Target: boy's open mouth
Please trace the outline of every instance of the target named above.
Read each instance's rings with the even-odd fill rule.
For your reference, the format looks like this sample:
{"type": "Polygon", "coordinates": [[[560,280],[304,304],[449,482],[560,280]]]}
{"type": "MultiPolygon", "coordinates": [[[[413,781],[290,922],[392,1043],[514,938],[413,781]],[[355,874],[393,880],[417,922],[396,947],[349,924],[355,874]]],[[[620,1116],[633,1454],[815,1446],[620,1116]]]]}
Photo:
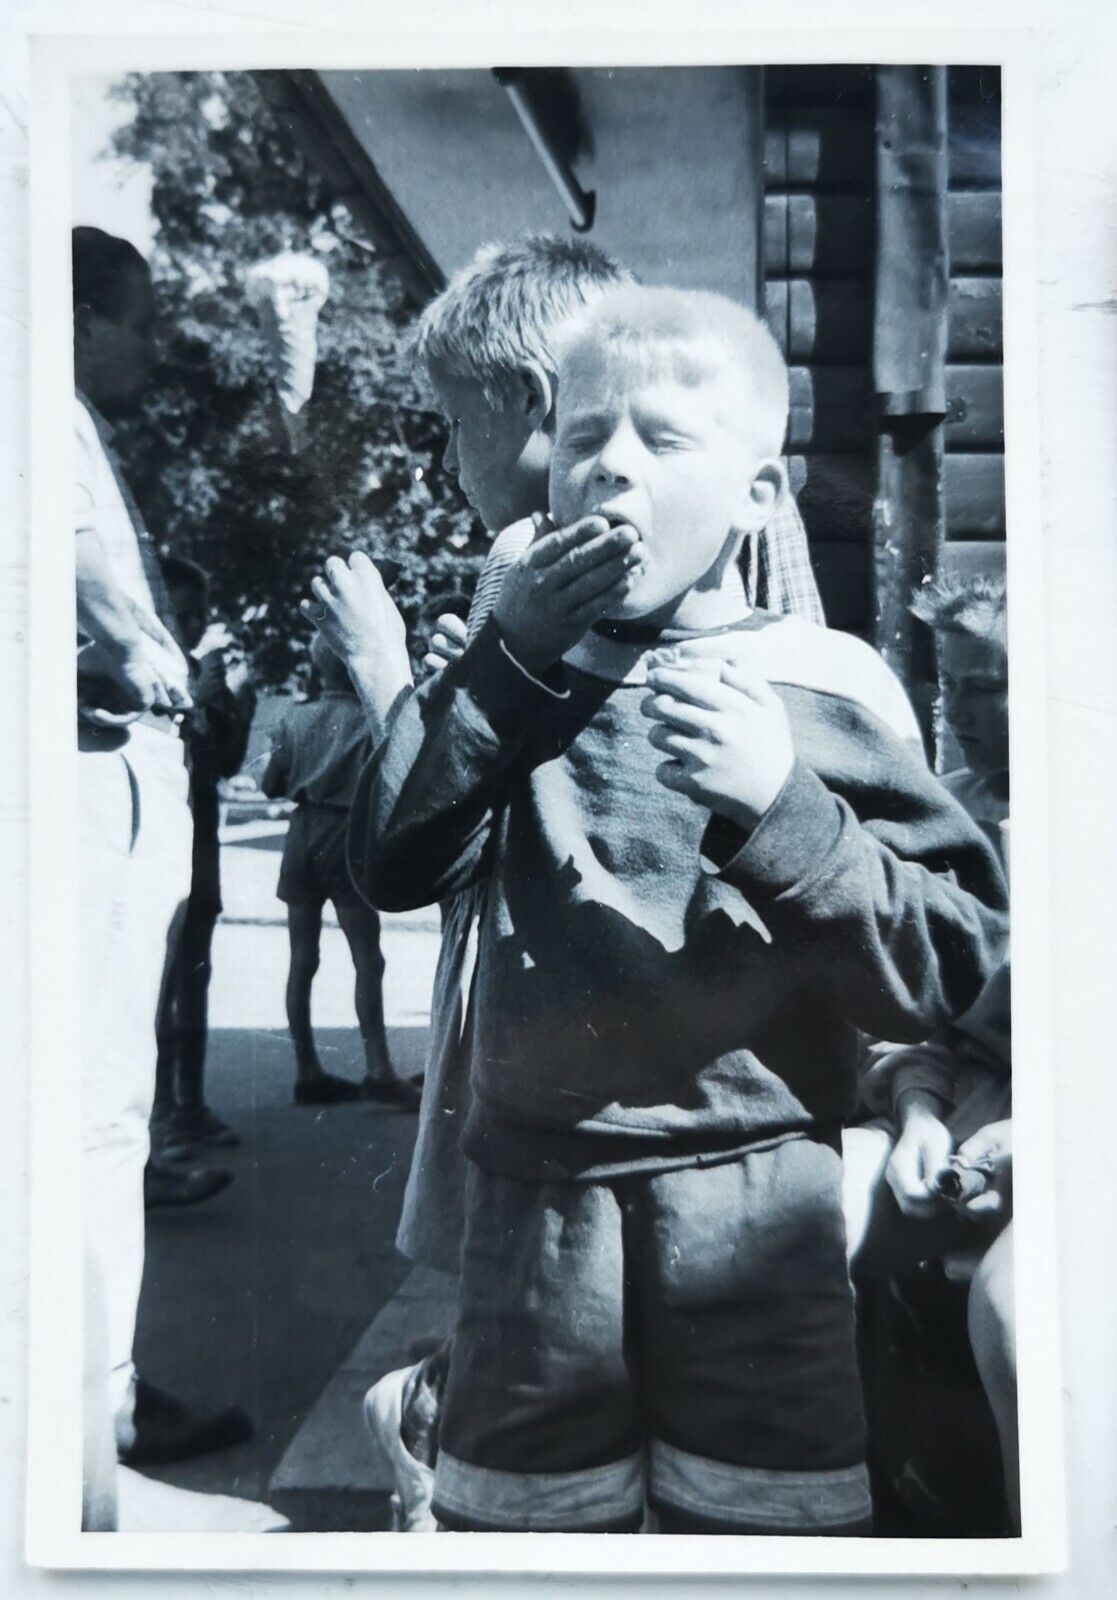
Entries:
{"type": "Polygon", "coordinates": [[[597,508],[591,515],[602,518],[608,523],[610,530],[622,528],[631,528],[639,535],[640,531],[632,520],[630,516],[621,512],[605,508],[597,508]]]}

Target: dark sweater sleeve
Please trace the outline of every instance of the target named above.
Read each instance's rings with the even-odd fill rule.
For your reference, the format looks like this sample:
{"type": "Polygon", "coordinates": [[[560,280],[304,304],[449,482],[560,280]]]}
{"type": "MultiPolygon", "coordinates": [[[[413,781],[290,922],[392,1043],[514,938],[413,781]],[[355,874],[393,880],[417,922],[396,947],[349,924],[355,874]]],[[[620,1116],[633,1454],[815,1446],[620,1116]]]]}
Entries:
{"type": "Polygon", "coordinates": [[[1003,957],[1007,932],[1007,891],[996,855],[976,825],[936,779],[879,724],[867,716],[858,730],[854,758],[822,776],[798,759],[777,799],[749,836],[718,820],[708,829],[703,851],[711,865],[758,909],[775,943],[801,942],[812,985],[824,988],[853,1025],[876,1037],[916,1043],[960,1016],[972,1005],[1003,957]]]}
{"type": "Polygon", "coordinates": [[[487,875],[493,829],[506,797],[510,774],[530,730],[546,718],[561,693],[529,676],[505,650],[497,625],[490,618],[461,656],[427,681],[402,705],[388,735],[362,772],[349,816],[349,864],[354,881],[370,904],[382,910],[407,910],[430,904],[482,880],[487,875]]]}

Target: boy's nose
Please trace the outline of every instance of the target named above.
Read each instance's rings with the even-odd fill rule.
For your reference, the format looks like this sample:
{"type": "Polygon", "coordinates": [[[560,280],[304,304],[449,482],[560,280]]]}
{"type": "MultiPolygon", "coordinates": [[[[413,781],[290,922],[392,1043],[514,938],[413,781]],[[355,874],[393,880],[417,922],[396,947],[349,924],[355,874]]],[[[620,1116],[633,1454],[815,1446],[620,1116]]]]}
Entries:
{"type": "Polygon", "coordinates": [[[973,721],[972,707],[964,697],[956,695],[947,697],[944,709],[946,713],[947,719],[954,729],[961,731],[968,731],[973,721]]]}
{"type": "Polygon", "coordinates": [[[627,487],[633,482],[625,462],[615,455],[603,455],[599,460],[594,472],[594,483],[602,487],[627,487]]]}

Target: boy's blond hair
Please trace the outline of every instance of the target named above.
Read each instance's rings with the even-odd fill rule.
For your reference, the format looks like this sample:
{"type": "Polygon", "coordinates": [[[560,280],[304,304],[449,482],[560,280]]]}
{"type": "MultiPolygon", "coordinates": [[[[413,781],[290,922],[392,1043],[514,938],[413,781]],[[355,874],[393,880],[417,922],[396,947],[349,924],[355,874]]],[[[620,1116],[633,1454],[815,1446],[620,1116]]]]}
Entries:
{"type": "Polygon", "coordinates": [[[963,578],[941,575],[915,594],[911,607],[914,616],[932,628],[936,634],[948,633],[963,634],[1005,648],[1007,643],[1006,586],[1003,579],[979,573],[963,578]]]}
{"type": "Polygon", "coordinates": [[[786,363],[772,334],[756,315],[726,296],[702,290],[682,290],[626,284],[609,289],[561,331],[560,361],[565,364],[583,350],[616,350],[640,369],[657,370],[667,363],[675,377],[688,386],[707,382],[718,372],[728,370],[742,379],[748,398],[741,424],[758,459],[778,456],[782,450],[789,414],[789,381],[786,363]]]}
{"type": "Polygon", "coordinates": [[[477,252],[421,314],[414,335],[414,354],[427,376],[436,365],[459,377],[478,381],[489,403],[500,404],[510,383],[527,362],[539,363],[551,377],[557,368],[554,343],[557,330],[599,292],[611,286],[633,281],[632,275],[598,247],[584,240],[541,235],[510,243],[486,245],[477,252]]]}

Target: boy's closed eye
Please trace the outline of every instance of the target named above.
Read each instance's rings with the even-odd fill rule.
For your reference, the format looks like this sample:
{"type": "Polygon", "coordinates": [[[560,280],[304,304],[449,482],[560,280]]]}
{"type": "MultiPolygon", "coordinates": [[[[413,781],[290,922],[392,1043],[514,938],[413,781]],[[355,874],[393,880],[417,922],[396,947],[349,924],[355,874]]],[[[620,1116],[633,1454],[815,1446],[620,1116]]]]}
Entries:
{"type": "Polygon", "coordinates": [[[599,447],[606,437],[604,428],[587,423],[565,429],[561,433],[558,440],[559,447],[570,452],[589,452],[599,447]]]}
{"type": "Polygon", "coordinates": [[[694,440],[680,433],[665,431],[650,432],[645,438],[649,449],[656,453],[669,453],[673,451],[680,451],[693,447],[694,440]]]}

